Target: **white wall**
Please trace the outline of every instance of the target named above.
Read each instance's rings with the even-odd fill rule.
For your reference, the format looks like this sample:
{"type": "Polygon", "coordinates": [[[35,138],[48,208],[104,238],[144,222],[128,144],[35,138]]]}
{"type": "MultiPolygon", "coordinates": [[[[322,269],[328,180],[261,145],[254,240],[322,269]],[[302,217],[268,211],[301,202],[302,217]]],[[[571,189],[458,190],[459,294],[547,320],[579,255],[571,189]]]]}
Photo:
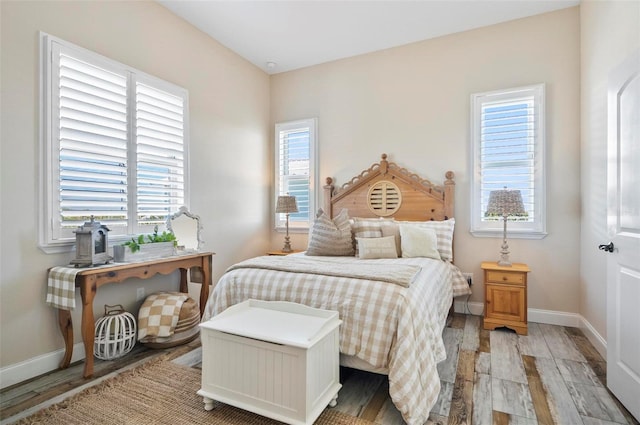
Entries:
{"type": "Polygon", "coordinates": [[[581,225],[580,310],[581,314],[595,331],[606,340],[606,273],[607,261],[606,254],[596,248],[600,244],[609,242],[606,226],[607,131],[607,86],[609,73],[635,50],[640,48],[640,1],[601,1],[583,0],[580,7],[581,43],[581,165],[582,169],[581,188],[582,208],[581,225]]]}
{"type": "MultiPolygon", "coordinates": [[[[475,276],[472,300],[481,304],[484,298],[480,261],[498,259],[501,241],[496,238],[476,238],[469,234],[470,176],[469,102],[472,93],[546,82],[547,128],[548,236],[541,240],[510,239],[511,260],[530,264],[529,308],[575,313],[579,311],[580,169],[579,133],[580,42],[579,11],[576,7],[399,47],[272,76],[271,93],[271,118],[275,122],[318,116],[320,179],[331,176],[341,185],[380,159],[380,153],[388,153],[390,160],[436,182],[443,182],[445,172],[450,169],[456,173],[456,225],[455,248],[456,262],[463,271],[473,272],[475,276]]],[[[293,235],[294,248],[306,247],[306,235],[293,235]]],[[[272,247],[281,246],[282,235],[273,233],[272,247]]]]}
{"type": "MultiPolygon", "coordinates": [[[[269,123],[269,76],[153,1],[91,2],[48,1],[40,2],[8,2],[1,3],[1,152],[0,261],[0,367],[5,367],[51,353],[64,347],[57,325],[56,311],[45,305],[46,268],[70,262],[72,253],[47,255],[37,248],[37,212],[41,207],[37,202],[38,170],[38,31],[43,31],[189,89],[190,101],[191,210],[201,216],[206,249],[217,252],[214,261],[214,282],[229,264],[266,251],[269,241],[269,189],[271,176],[266,159],[269,154],[271,127],[269,123]]],[[[177,289],[176,276],[158,277],[146,281],[132,280],[100,288],[94,304],[97,317],[102,315],[103,305],[121,303],[131,311],[137,311],[136,288],[145,286],[147,293],[162,289],[177,289]]],[[[75,341],[80,342],[80,307],[72,312],[75,325],[75,341]]]]}

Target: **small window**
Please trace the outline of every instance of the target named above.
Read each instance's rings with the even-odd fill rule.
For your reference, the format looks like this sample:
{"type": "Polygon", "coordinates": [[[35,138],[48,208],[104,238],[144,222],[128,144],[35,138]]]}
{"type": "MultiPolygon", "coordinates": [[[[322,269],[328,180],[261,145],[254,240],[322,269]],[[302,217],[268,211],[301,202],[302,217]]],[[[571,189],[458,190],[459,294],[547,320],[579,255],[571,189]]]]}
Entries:
{"type": "MultiPolygon", "coordinates": [[[[315,174],[316,170],[316,156],[317,119],[305,119],[296,121],[279,123],[275,124],[275,190],[274,207],[277,196],[289,194],[296,197],[298,212],[289,215],[289,225],[291,229],[308,229],[309,225],[313,220],[315,212],[316,180],[315,174]]],[[[275,213],[275,227],[279,229],[285,226],[285,215],[275,213]]]]}
{"type": "Polygon", "coordinates": [[[187,147],[188,95],[186,90],[49,35],[41,34],[42,58],[42,100],[41,130],[42,168],[40,245],[47,253],[67,249],[75,242],[74,230],[92,217],[109,227],[111,237],[150,233],[155,225],[164,223],[167,216],[187,204],[187,147]]]}
{"type": "Polygon", "coordinates": [[[522,216],[510,218],[509,237],[534,238],[543,238],[546,234],[545,205],[545,165],[544,84],[471,95],[471,110],[472,172],[471,233],[477,236],[497,236],[502,234],[502,218],[486,215],[490,192],[499,189],[521,190],[526,213],[522,216]]]}

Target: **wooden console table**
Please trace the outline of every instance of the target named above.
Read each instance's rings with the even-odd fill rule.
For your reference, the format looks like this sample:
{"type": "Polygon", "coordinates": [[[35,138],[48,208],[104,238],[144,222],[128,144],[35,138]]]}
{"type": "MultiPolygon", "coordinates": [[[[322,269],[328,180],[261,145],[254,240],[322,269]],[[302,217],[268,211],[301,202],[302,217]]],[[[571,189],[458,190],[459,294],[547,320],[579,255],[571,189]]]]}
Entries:
{"type": "MultiPolygon", "coordinates": [[[[75,279],[75,287],[80,288],[82,303],[82,327],[81,331],[85,349],[85,365],[83,375],[86,378],[93,376],[95,331],[94,322],[93,301],[97,290],[100,286],[110,283],[119,283],[129,278],[147,279],[159,273],[166,275],[180,268],[181,277],[180,282],[180,292],[188,293],[187,276],[188,270],[193,267],[198,267],[202,268],[203,280],[200,295],[200,312],[202,317],[209,293],[209,286],[212,282],[211,272],[213,252],[202,252],[193,254],[181,255],[133,263],[120,263],[105,267],[89,268],[78,273],[75,279]]],[[[73,351],[73,326],[70,310],[58,309],[59,326],[65,342],[65,354],[59,368],[67,368],[70,363],[73,351]]]]}

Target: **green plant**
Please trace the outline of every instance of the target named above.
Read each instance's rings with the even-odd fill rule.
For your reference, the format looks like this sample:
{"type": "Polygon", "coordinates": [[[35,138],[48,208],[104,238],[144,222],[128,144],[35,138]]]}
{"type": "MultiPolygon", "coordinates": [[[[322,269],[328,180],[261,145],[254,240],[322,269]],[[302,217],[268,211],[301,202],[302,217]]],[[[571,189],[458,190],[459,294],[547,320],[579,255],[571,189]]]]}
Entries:
{"type": "Polygon", "coordinates": [[[173,242],[174,247],[177,243],[175,235],[171,232],[163,231],[160,235],[158,232],[158,226],[155,225],[153,234],[147,234],[145,239],[145,235],[140,235],[139,234],[137,238],[133,238],[129,241],[123,243],[124,246],[128,246],[133,254],[139,250],[140,250],[140,245],[148,243],[173,242]]]}

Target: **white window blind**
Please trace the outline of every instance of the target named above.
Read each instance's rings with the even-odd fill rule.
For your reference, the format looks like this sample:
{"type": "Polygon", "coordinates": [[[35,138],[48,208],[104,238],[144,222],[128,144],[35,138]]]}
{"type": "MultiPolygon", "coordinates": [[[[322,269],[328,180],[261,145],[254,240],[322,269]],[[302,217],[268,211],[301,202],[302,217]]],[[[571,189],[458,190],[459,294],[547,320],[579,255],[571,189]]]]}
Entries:
{"type": "Polygon", "coordinates": [[[41,34],[42,113],[41,120],[43,181],[40,191],[43,205],[39,230],[40,246],[49,253],[69,245],[76,239],[73,230],[92,217],[111,228],[110,237],[150,233],[156,224],[164,224],[167,216],[188,203],[187,150],[188,95],[186,90],[46,34],[41,34]]]}
{"type": "MultiPolygon", "coordinates": [[[[298,213],[289,214],[290,228],[307,228],[313,216],[315,202],[314,198],[315,194],[314,185],[315,179],[316,119],[307,119],[303,120],[276,124],[276,196],[288,194],[296,197],[298,213]]],[[[284,227],[284,221],[283,214],[276,214],[276,227],[284,227]]]]}
{"type": "Polygon", "coordinates": [[[472,95],[472,133],[474,178],[472,185],[472,215],[471,232],[480,236],[493,236],[502,226],[500,218],[486,215],[490,191],[506,188],[512,190],[520,190],[527,215],[508,219],[515,222],[509,225],[510,233],[524,237],[541,237],[545,234],[544,205],[545,192],[544,185],[544,85],[525,87],[472,95]]]}
{"type": "Polygon", "coordinates": [[[139,225],[152,225],[163,223],[168,215],[174,212],[184,204],[184,111],[183,99],[141,83],[136,83],[136,133],[137,155],[137,218],[139,225]]]}
{"type": "Polygon", "coordinates": [[[59,141],[59,230],[74,229],[85,221],[88,216],[94,215],[96,219],[111,227],[126,226],[127,212],[127,76],[102,69],[72,57],[55,48],[59,59],[58,74],[59,87],[57,100],[59,141]]]}

